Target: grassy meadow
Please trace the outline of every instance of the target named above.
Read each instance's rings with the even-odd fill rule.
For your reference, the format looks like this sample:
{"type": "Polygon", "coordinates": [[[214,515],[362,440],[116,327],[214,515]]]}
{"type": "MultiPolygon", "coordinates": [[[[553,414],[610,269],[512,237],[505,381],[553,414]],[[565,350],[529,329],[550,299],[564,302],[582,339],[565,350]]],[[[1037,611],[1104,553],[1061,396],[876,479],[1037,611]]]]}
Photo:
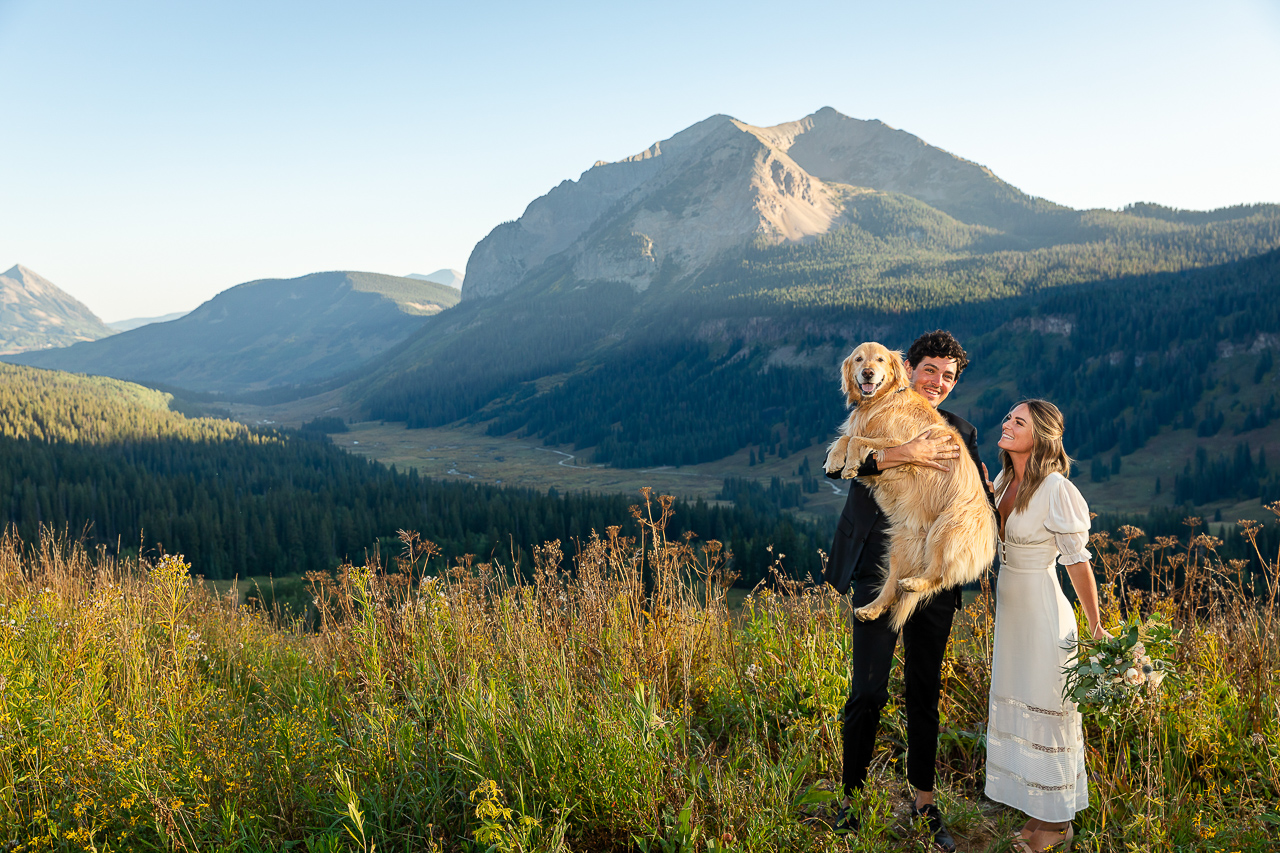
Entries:
{"type": "MultiPolygon", "coordinates": [[[[647,496],[633,514],[568,554],[556,542],[537,547],[535,581],[516,584],[507,567],[465,559],[444,566],[433,545],[408,532],[396,560],[308,575],[314,599],[306,618],[267,613],[212,591],[180,557],[128,563],[51,536],[27,544],[10,535],[0,542],[0,839],[4,850],[475,851],[929,850],[928,839],[909,821],[901,768],[906,718],[896,699],[888,706],[864,806],[865,830],[843,839],[828,829],[840,764],[838,715],[846,694],[850,615],[843,599],[821,586],[779,582],[730,607],[726,555],[719,543],[663,535],[669,499],[647,496]]],[[[1095,536],[1096,563],[1111,623],[1124,611],[1161,612],[1179,628],[1178,677],[1111,727],[1085,719],[1092,806],[1077,819],[1077,850],[1264,851],[1280,846],[1280,647],[1276,638],[1276,560],[1254,579],[1215,558],[1216,540],[1191,526],[1183,540],[1144,541],[1133,528],[1095,536]]],[[[1021,817],[981,798],[992,614],[989,588],[959,615],[945,666],[938,796],[964,851],[1001,851],[1021,817]]]]}
{"type": "MultiPolygon", "coordinates": [[[[350,424],[346,433],[330,436],[334,443],[348,452],[405,470],[414,468],[424,477],[510,486],[635,496],[643,486],[687,500],[715,501],[727,477],[752,477],[767,484],[773,476],[787,483],[802,483],[795,470],[806,456],[815,472],[825,458],[825,446],[814,445],[781,458],[773,455],[749,466],[750,448],[745,447],[716,461],[688,465],[647,468],[622,468],[590,461],[592,452],[569,445],[544,444],[540,439],[488,435],[484,426],[457,422],[448,426],[406,429],[402,422],[359,421],[350,424]]],[[[265,406],[237,403],[220,411],[250,426],[279,426],[294,428],[316,416],[354,411],[329,404],[337,399],[331,396],[265,406]]],[[[807,494],[804,508],[792,514],[807,520],[829,520],[839,514],[844,504],[848,484],[822,479],[818,493],[807,494]]]]}

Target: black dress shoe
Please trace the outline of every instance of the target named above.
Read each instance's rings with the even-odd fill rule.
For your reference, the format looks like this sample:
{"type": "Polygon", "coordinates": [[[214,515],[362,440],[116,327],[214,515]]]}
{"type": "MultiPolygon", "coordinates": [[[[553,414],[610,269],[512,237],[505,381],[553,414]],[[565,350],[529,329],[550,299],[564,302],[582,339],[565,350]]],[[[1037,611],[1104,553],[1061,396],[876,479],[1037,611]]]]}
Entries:
{"type": "Polygon", "coordinates": [[[951,853],[956,850],[955,841],[947,829],[938,808],[933,803],[929,803],[918,809],[912,804],[912,817],[925,817],[936,845],[943,850],[951,853]]]}
{"type": "Polygon", "coordinates": [[[834,833],[841,835],[855,834],[860,828],[860,820],[854,812],[852,806],[843,806],[838,810],[836,820],[832,828],[834,833]]]}

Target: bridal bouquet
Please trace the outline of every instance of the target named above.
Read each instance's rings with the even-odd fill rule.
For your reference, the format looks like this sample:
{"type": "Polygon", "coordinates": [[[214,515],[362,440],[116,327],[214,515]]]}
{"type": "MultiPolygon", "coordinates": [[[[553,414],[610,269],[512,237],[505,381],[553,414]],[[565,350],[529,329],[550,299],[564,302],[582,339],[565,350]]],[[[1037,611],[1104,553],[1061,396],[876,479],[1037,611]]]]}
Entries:
{"type": "Polygon", "coordinates": [[[1157,693],[1166,677],[1175,674],[1172,659],[1174,655],[1175,632],[1165,617],[1157,612],[1142,622],[1136,614],[1120,628],[1117,636],[1098,639],[1081,639],[1076,652],[1063,668],[1066,675],[1063,697],[1076,703],[1082,712],[1093,712],[1105,717],[1115,717],[1157,693]]]}

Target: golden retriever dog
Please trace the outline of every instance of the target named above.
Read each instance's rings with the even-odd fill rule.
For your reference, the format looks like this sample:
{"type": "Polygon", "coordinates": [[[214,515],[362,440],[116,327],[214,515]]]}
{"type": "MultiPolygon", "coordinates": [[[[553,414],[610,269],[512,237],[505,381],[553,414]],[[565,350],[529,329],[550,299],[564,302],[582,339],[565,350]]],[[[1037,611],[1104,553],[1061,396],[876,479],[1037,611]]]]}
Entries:
{"type": "MultiPolygon", "coordinates": [[[[900,465],[863,479],[889,522],[889,557],[882,587],[876,599],[855,611],[855,617],[865,621],[874,620],[893,607],[891,626],[899,631],[919,604],[939,591],[973,581],[992,565],[998,528],[978,470],[964,452],[944,470],[918,465],[900,465]]],[[[921,396],[913,391],[902,354],[873,341],[858,345],[842,364],[842,386],[852,410],[837,439],[829,447],[825,468],[830,473],[841,472],[844,478],[856,477],[858,466],[877,450],[899,446],[932,429],[947,432],[958,446],[965,446],[958,432],[921,396]]]]}

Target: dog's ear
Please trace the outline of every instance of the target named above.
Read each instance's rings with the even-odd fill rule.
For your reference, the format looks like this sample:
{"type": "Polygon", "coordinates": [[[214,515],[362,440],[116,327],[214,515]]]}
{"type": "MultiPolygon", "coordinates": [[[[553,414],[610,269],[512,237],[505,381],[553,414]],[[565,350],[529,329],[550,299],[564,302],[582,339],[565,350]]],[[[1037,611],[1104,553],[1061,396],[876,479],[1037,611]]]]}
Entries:
{"type": "Polygon", "coordinates": [[[855,392],[858,388],[858,384],[856,380],[854,366],[854,354],[858,351],[856,349],[848,355],[842,364],[841,371],[841,387],[846,396],[847,404],[851,406],[855,403],[855,392]]]}
{"type": "Polygon", "coordinates": [[[898,388],[909,387],[911,382],[911,373],[903,353],[899,351],[890,351],[892,369],[891,378],[894,386],[898,388]]]}

